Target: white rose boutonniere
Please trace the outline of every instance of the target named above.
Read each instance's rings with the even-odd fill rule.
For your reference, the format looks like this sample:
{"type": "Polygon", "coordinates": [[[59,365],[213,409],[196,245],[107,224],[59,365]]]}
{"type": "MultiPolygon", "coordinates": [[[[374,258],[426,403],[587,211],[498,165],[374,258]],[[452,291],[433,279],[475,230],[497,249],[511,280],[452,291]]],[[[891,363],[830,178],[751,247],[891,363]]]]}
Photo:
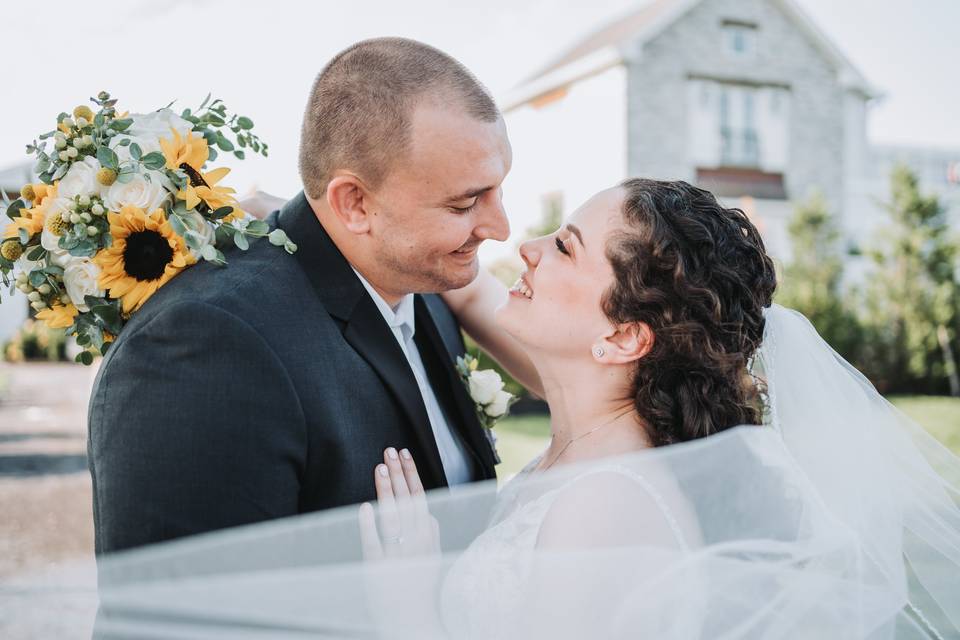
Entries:
{"type": "Polygon", "coordinates": [[[512,405],[518,398],[504,390],[504,383],[500,375],[494,370],[478,370],[478,359],[468,354],[457,358],[456,368],[468,390],[471,398],[475,404],[478,418],[483,427],[490,429],[500,420],[507,416],[512,405]]]}

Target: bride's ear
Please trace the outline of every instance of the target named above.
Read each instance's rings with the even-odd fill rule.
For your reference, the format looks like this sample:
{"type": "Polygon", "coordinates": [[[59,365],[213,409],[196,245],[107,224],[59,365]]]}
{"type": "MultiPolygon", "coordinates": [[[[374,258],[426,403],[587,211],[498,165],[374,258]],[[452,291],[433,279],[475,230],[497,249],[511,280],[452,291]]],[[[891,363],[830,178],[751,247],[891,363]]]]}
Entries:
{"type": "Polygon", "coordinates": [[[331,210],[346,228],[353,233],[358,234],[368,233],[370,229],[370,213],[369,209],[371,202],[369,192],[361,180],[353,174],[343,173],[332,178],[328,184],[326,191],[327,203],[331,210]]]}
{"type": "Polygon", "coordinates": [[[624,323],[613,328],[611,332],[596,341],[593,347],[593,356],[595,361],[607,364],[628,364],[646,356],[653,347],[655,339],[654,333],[646,323],[624,323]]]}

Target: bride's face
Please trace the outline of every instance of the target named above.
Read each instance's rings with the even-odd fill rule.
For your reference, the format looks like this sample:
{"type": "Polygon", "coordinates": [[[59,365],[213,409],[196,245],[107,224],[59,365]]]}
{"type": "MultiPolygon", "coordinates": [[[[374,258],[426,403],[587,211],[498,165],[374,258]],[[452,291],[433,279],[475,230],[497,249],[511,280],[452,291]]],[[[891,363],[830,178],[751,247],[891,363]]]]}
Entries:
{"type": "Polygon", "coordinates": [[[511,290],[508,302],[497,311],[496,320],[499,325],[527,348],[569,358],[590,358],[592,349],[611,329],[611,323],[601,309],[602,296],[612,283],[613,271],[605,255],[608,236],[622,225],[623,190],[618,187],[598,193],[573,213],[561,228],[553,234],[525,242],[519,248],[527,270],[511,290]]]}

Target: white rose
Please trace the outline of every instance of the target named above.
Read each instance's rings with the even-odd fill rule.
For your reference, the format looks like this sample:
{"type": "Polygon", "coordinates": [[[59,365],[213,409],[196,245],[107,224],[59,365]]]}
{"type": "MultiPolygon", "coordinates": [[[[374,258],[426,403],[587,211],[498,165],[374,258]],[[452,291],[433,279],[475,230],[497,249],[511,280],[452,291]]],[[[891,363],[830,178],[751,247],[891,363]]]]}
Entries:
{"type": "Polygon", "coordinates": [[[59,241],[60,237],[52,233],[48,228],[44,227],[44,228],[41,234],[41,245],[50,253],[59,249],[59,241]]]}
{"type": "Polygon", "coordinates": [[[162,152],[157,137],[147,136],[135,136],[124,134],[119,134],[110,139],[109,147],[116,153],[120,164],[128,163],[133,161],[130,151],[131,144],[136,143],[141,148],[141,157],[153,152],[162,152]],[[124,145],[119,144],[124,140],[129,140],[130,144],[124,145]]]}
{"type": "Polygon", "coordinates": [[[197,250],[190,249],[190,252],[196,260],[200,260],[203,247],[214,244],[216,227],[194,210],[183,216],[183,218],[188,230],[195,232],[200,236],[201,243],[197,250]]]}
{"type": "Polygon", "coordinates": [[[58,248],[53,250],[49,250],[48,257],[50,264],[64,268],[76,258],[71,255],[68,250],[60,249],[58,248]]]}
{"type": "Polygon", "coordinates": [[[131,126],[124,132],[134,137],[155,139],[172,137],[171,129],[175,129],[182,137],[192,130],[193,124],[178,115],[168,108],[164,108],[157,111],[145,114],[134,114],[130,116],[133,121],[131,126]]]}
{"type": "Polygon", "coordinates": [[[481,405],[486,405],[494,401],[496,396],[503,388],[504,384],[499,374],[493,370],[484,370],[480,371],[473,371],[469,377],[469,389],[472,399],[477,403],[481,405]]]}
{"type": "Polygon", "coordinates": [[[492,402],[483,409],[486,415],[492,418],[499,418],[505,414],[509,406],[509,403],[513,396],[509,393],[501,390],[497,392],[492,402]]]}
{"type": "Polygon", "coordinates": [[[105,206],[111,211],[119,212],[124,205],[133,205],[148,213],[152,212],[157,208],[169,197],[169,193],[164,187],[157,172],[148,171],[144,174],[138,173],[133,175],[131,181],[124,183],[118,181],[109,187],[103,197],[105,206]]]}
{"type": "Polygon", "coordinates": [[[88,258],[75,258],[69,262],[65,268],[63,278],[67,293],[75,306],[82,312],[86,312],[90,309],[85,303],[85,296],[103,297],[104,293],[98,286],[97,282],[100,274],[100,268],[88,258]]]}
{"type": "Polygon", "coordinates": [[[70,199],[80,195],[92,196],[101,194],[104,188],[96,179],[96,175],[101,166],[96,158],[88,156],[79,162],[74,162],[59,183],[58,192],[58,197],[70,199]]]}

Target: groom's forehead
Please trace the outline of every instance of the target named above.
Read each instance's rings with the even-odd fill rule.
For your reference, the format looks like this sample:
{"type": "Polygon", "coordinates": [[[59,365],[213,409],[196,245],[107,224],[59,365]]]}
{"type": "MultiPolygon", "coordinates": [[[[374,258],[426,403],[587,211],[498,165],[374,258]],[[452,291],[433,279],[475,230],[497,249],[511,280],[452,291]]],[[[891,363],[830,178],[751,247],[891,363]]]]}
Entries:
{"type": "Polygon", "coordinates": [[[498,186],[509,170],[512,162],[512,152],[502,119],[495,122],[485,122],[452,110],[432,109],[417,112],[412,122],[410,147],[407,160],[403,164],[416,179],[424,180],[438,187],[445,186],[445,195],[451,197],[465,194],[474,189],[498,186]]]}

